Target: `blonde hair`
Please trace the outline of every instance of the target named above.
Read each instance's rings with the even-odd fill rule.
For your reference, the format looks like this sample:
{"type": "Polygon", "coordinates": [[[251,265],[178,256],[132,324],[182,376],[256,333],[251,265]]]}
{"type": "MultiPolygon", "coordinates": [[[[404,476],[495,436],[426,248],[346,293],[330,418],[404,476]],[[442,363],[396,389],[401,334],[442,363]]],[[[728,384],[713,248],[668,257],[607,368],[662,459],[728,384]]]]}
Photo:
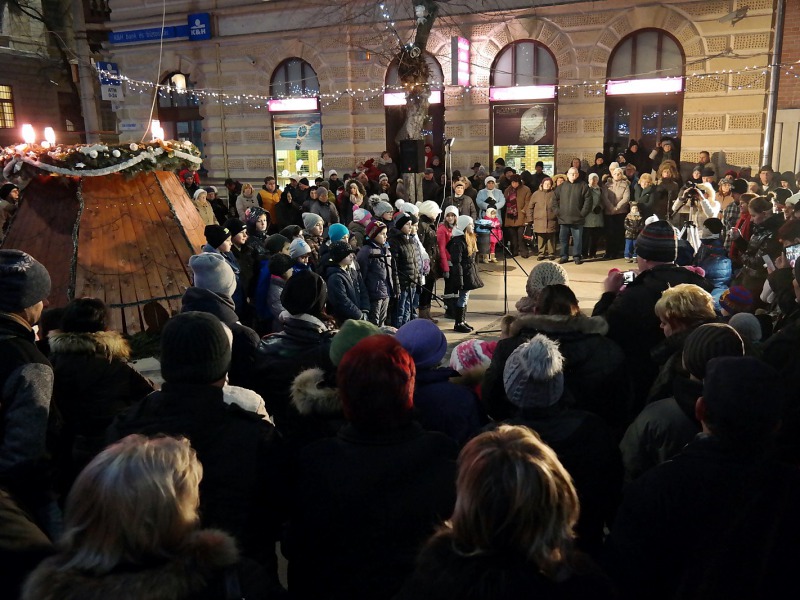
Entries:
{"type": "Polygon", "coordinates": [[[662,174],[664,170],[670,170],[670,176],[673,180],[678,178],[678,171],[677,164],[672,160],[666,160],[661,163],[657,171],[657,175],[660,180],[662,178],[662,174]]]}
{"type": "Polygon", "coordinates": [[[478,253],[477,236],[473,228],[464,232],[467,247],[467,251],[469,256],[473,256],[478,253]]]}
{"type": "Polygon", "coordinates": [[[255,189],[253,185],[249,183],[245,183],[243,184],[242,185],[242,194],[244,194],[247,189],[251,190],[251,192],[255,193],[255,189]]]}
{"type": "Polygon", "coordinates": [[[461,451],[458,462],[457,499],[449,530],[441,530],[440,535],[453,534],[455,550],[468,556],[508,552],[519,555],[532,562],[546,575],[553,576],[562,562],[568,558],[573,546],[574,528],[579,516],[579,500],[571,478],[551,448],[542,442],[535,432],[523,426],[501,425],[495,429],[476,436],[461,451]]]}
{"type": "Polygon", "coordinates": [[[135,433],[108,447],[93,459],[78,476],[68,497],[65,512],[65,530],[59,545],[64,561],[62,568],[89,571],[95,574],[107,573],[121,563],[135,563],[148,559],[172,556],[198,524],[199,484],[204,470],[186,438],[159,437],[151,439],[135,433]]]}
{"type": "Polygon", "coordinates": [[[648,182],[652,184],[653,182],[653,178],[651,174],[646,172],[640,175],[639,180],[640,186],[643,181],[648,182]]]}
{"type": "Polygon", "coordinates": [[[655,306],[655,313],[662,321],[666,321],[672,324],[681,324],[690,325],[699,324],[715,318],[714,303],[713,296],[695,284],[679,284],[665,290],[655,306]]]}

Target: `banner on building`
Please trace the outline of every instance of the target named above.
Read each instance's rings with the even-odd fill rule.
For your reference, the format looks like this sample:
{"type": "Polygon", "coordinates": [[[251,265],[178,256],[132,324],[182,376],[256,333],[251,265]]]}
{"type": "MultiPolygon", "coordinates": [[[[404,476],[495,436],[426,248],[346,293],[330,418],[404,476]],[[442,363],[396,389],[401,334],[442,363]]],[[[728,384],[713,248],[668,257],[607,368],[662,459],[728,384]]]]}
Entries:
{"type": "Polygon", "coordinates": [[[275,146],[276,151],[298,151],[321,150],[321,117],[319,113],[273,113],[273,123],[275,146]]]}
{"type": "Polygon", "coordinates": [[[512,105],[497,105],[493,107],[493,133],[495,146],[540,145],[553,145],[555,141],[555,104],[549,103],[542,104],[512,105]]]}

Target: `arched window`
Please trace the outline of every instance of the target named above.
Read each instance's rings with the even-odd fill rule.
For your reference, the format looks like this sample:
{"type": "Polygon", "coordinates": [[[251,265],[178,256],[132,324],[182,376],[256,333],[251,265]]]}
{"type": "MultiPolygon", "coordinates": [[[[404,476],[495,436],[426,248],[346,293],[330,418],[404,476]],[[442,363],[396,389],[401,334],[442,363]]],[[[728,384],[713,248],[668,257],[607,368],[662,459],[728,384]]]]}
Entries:
{"type": "Polygon", "coordinates": [[[201,122],[203,118],[200,114],[198,97],[192,92],[194,84],[186,73],[174,72],[166,76],[161,82],[162,87],[158,91],[158,118],[167,138],[190,141],[202,150],[202,127],[201,122]]]}
{"type": "MultiPolygon", "coordinates": [[[[426,143],[431,145],[434,155],[439,157],[443,165],[443,144],[445,108],[443,100],[444,78],[442,67],[434,56],[426,52],[425,59],[430,71],[430,82],[431,92],[429,100],[428,118],[423,128],[423,134],[426,143]]],[[[402,84],[399,77],[399,61],[395,58],[388,67],[385,78],[385,88],[384,99],[387,142],[387,150],[396,162],[400,163],[400,155],[398,146],[395,140],[406,118],[406,99],[402,84]]],[[[403,170],[404,165],[398,163],[399,169],[403,170]]]]}
{"type": "Polygon", "coordinates": [[[607,156],[612,158],[627,148],[631,139],[637,139],[641,149],[651,150],[662,137],[679,137],[683,103],[685,60],[681,46],[669,32],[657,29],[644,29],[637,31],[622,39],[614,49],[611,55],[607,74],[605,120],[606,126],[604,146],[607,156]]]}
{"type": "Polygon", "coordinates": [[[319,84],[316,72],[308,62],[293,56],[281,62],[273,72],[270,84],[270,95],[269,108],[272,118],[273,136],[276,176],[279,185],[283,187],[292,179],[308,178],[311,182],[323,173],[322,156],[321,114],[319,107],[319,84]]]}
{"type": "Polygon", "coordinates": [[[518,172],[525,170],[534,171],[536,162],[543,161],[545,173],[555,173],[555,151],[556,87],[558,80],[558,71],[554,56],[547,47],[534,40],[520,40],[505,46],[497,55],[491,68],[490,79],[490,101],[492,120],[492,159],[501,157],[518,172]]]}
{"type": "Polygon", "coordinates": [[[285,60],[279,64],[273,73],[270,88],[270,97],[277,98],[315,96],[319,94],[319,83],[316,73],[309,63],[299,58],[294,57],[285,60]]]}

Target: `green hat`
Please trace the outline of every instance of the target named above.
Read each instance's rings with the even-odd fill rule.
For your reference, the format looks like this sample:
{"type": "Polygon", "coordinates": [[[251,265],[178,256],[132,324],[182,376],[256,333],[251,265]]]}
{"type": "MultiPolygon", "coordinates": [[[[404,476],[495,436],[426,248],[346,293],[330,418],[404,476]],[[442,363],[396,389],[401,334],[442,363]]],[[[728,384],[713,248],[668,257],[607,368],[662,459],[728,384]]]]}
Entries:
{"type": "Polygon", "coordinates": [[[335,366],[338,366],[344,355],[361,340],[369,336],[383,334],[383,331],[376,325],[368,321],[348,319],[344,323],[341,328],[332,339],[330,350],[330,359],[335,366]]]}

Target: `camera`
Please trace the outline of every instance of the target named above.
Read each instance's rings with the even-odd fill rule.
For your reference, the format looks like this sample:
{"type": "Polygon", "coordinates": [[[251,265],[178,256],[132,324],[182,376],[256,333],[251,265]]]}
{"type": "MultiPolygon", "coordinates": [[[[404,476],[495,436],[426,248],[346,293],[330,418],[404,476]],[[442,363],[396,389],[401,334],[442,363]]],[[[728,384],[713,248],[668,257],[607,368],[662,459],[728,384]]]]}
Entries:
{"type": "Polygon", "coordinates": [[[635,278],[635,271],[631,270],[629,270],[622,273],[623,277],[623,281],[625,285],[632,283],[635,278]]]}

